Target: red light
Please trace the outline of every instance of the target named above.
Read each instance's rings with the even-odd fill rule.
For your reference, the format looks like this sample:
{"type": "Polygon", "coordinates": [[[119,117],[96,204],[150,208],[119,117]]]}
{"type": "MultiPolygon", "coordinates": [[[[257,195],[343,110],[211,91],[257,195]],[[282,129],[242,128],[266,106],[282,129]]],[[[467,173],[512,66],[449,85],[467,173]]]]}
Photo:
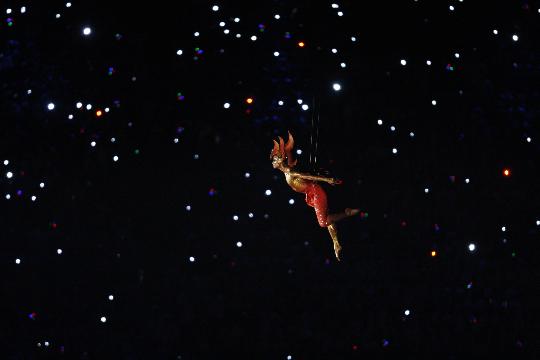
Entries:
{"type": "Polygon", "coordinates": [[[253,102],[253,98],[250,97],[246,99],[246,103],[248,104],[252,104],[253,102]]]}

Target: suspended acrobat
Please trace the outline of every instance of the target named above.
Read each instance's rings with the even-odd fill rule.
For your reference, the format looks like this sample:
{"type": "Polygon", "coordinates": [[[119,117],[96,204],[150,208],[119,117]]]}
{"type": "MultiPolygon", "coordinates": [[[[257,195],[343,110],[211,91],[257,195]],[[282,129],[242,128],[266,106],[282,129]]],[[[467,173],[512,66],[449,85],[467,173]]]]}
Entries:
{"type": "Polygon", "coordinates": [[[279,143],[273,139],[274,145],[270,155],[273,168],[277,169],[283,172],[287,183],[294,191],[307,194],[305,200],[308,205],[314,208],[319,225],[328,228],[332,240],[336,258],[340,261],[341,246],[338,239],[335,223],[344,218],[358,214],[360,210],[356,209],[346,208],[343,213],[332,214],[328,214],[327,197],[325,191],[317,182],[326,182],[332,185],[342,184],[342,181],[334,178],[319,176],[298,172],[293,170],[296,165],[297,161],[293,159],[292,152],[294,145],[294,139],[290,132],[288,134],[288,140],[285,144],[282,137],[278,136],[279,143]]]}

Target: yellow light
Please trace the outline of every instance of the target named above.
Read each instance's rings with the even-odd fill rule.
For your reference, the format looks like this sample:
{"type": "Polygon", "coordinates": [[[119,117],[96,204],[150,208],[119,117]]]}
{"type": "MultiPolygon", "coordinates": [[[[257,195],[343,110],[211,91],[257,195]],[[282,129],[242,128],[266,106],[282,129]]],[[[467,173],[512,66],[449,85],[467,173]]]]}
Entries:
{"type": "Polygon", "coordinates": [[[96,116],[98,117],[102,116],[102,112],[103,111],[99,110],[97,111],[96,112],[96,116]]]}
{"type": "Polygon", "coordinates": [[[510,170],[508,169],[504,169],[503,174],[506,176],[510,176],[510,170]]]}
{"type": "Polygon", "coordinates": [[[437,255],[436,251],[432,251],[431,254],[432,257],[435,257],[437,255]]]}
{"type": "Polygon", "coordinates": [[[246,99],[246,103],[249,104],[253,103],[253,99],[251,97],[246,99]]]}
{"type": "Polygon", "coordinates": [[[300,47],[304,47],[305,45],[305,43],[301,41],[301,42],[298,43],[299,48],[300,47]]]}

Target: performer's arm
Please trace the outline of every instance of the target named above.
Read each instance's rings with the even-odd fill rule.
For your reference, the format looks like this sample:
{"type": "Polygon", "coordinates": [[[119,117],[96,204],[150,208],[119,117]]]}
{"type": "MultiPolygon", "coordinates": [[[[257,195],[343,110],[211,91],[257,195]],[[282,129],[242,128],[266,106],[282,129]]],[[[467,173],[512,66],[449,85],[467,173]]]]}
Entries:
{"type": "Polygon", "coordinates": [[[291,170],[290,175],[294,177],[298,177],[306,180],[327,182],[332,185],[341,184],[342,182],[343,181],[333,178],[325,177],[312,175],[305,173],[303,173],[292,171],[291,170]]]}

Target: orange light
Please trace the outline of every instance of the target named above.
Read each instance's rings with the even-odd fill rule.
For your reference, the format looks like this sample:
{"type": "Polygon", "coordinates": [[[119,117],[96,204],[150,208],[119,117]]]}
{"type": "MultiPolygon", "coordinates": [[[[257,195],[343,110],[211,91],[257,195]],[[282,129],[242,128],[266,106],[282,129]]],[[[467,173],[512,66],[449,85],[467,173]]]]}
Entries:
{"type": "Polygon", "coordinates": [[[298,43],[299,48],[300,47],[304,47],[305,45],[305,43],[301,41],[301,42],[298,43]]]}
{"type": "Polygon", "coordinates": [[[246,101],[246,103],[249,104],[253,103],[253,98],[249,97],[251,98],[247,98],[246,101]]]}
{"type": "Polygon", "coordinates": [[[503,174],[506,176],[510,176],[510,170],[508,169],[504,169],[503,174]]]}
{"type": "Polygon", "coordinates": [[[102,111],[101,110],[97,110],[96,112],[96,116],[98,117],[102,116],[102,111]]]}
{"type": "Polygon", "coordinates": [[[438,254],[437,253],[436,251],[432,251],[431,254],[432,257],[434,257],[438,254]]]}

